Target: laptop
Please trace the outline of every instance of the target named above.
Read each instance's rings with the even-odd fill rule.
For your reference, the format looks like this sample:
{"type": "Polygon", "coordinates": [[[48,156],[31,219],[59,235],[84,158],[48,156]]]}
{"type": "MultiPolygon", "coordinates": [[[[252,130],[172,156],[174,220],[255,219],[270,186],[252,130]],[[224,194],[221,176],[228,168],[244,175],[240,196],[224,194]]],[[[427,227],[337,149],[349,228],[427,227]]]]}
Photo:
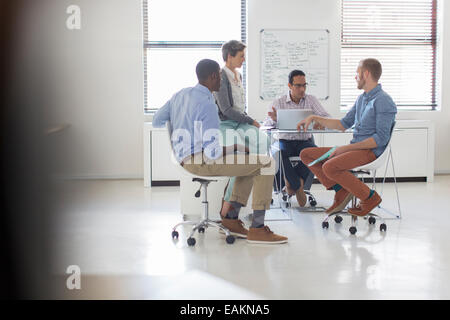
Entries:
{"type": "MultiPolygon", "coordinates": [[[[297,124],[302,120],[313,114],[313,110],[309,109],[278,109],[277,112],[277,128],[280,130],[297,130],[297,124]]],[[[312,130],[312,122],[307,130],[312,130]]]]}

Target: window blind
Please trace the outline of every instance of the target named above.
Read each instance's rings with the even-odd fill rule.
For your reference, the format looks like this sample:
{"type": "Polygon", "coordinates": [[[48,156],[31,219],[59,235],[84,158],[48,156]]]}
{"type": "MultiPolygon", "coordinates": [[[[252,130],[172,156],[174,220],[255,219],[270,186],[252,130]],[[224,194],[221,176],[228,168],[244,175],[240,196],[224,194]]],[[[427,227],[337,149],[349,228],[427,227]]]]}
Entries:
{"type": "Polygon", "coordinates": [[[342,0],[341,47],[341,108],[347,109],[352,107],[357,97],[361,92],[356,87],[355,79],[356,71],[359,61],[364,58],[376,58],[382,63],[383,73],[380,80],[384,90],[391,95],[397,105],[398,109],[431,110],[436,109],[436,58],[437,28],[437,0],[394,0],[390,1],[382,0],[342,0]]]}

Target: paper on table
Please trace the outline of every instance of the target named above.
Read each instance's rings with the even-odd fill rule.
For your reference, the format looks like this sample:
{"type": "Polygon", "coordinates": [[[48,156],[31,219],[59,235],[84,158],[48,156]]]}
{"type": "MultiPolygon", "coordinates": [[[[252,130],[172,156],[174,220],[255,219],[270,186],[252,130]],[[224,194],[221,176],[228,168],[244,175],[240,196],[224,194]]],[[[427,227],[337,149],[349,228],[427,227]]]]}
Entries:
{"type": "Polygon", "coordinates": [[[336,146],[332,148],[324,154],[315,160],[311,162],[308,166],[312,166],[319,162],[324,160],[328,158],[336,149],[337,148],[336,146]]]}

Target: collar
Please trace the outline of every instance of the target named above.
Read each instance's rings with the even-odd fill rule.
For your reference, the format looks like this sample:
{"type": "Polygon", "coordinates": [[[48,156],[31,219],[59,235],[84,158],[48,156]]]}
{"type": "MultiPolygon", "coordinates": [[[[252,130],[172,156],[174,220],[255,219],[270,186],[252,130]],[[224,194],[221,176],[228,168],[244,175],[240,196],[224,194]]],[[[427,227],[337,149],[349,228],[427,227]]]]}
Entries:
{"type": "Polygon", "coordinates": [[[205,86],[199,83],[194,87],[198,90],[203,93],[208,95],[212,95],[212,94],[209,89],[205,86]]]}
{"type": "MultiPolygon", "coordinates": [[[[225,65],[222,69],[222,71],[223,69],[228,77],[228,79],[233,79],[233,80],[235,79],[235,75],[233,71],[231,70],[225,65]]],[[[237,73],[239,77],[239,72],[237,72],[237,73]]],[[[239,81],[241,79],[238,79],[238,83],[239,81]]]]}
{"type": "Polygon", "coordinates": [[[366,93],[367,92],[364,92],[363,97],[366,99],[370,100],[377,94],[382,90],[382,88],[381,84],[377,84],[377,86],[370,91],[366,93]]]}
{"type": "MultiPolygon", "coordinates": [[[[290,94],[290,90],[289,90],[286,97],[286,103],[290,103],[288,102],[296,103],[292,101],[290,94]]],[[[306,98],[307,94],[306,96],[306,93],[304,97],[300,99],[299,103],[306,98]]]]}

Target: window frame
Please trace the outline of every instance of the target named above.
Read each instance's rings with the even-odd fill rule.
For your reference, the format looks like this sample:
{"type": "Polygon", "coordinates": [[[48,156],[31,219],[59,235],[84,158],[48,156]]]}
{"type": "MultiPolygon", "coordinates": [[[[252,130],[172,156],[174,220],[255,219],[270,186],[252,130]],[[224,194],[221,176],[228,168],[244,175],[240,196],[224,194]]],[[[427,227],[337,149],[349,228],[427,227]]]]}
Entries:
{"type": "MultiPolygon", "coordinates": [[[[148,77],[148,50],[153,48],[158,49],[165,48],[178,49],[176,48],[185,49],[203,48],[214,49],[221,48],[224,42],[222,41],[150,41],[148,31],[148,7],[150,0],[142,0],[143,49],[143,66],[144,84],[143,88],[144,94],[144,114],[153,114],[159,109],[154,107],[153,108],[148,105],[149,92],[147,79],[148,77]]],[[[241,41],[246,44],[247,36],[247,0],[240,0],[241,4],[241,10],[240,14],[241,18],[241,41]]],[[[242,67],[243,77],[243,82],[244,90],[246,90],[246,63],[245,61],[242,67]]]]}
{"type": "MultiPolygon", "coordinates": [[[[432,61],[431,74],[431,89],[429,95],[429,104],[419,103],[421,104],[403,103],[401,102],[397,104],[399,111],[432,111],[439,110],[439,94],[440,90],[439,85],[439,73],[438,68],[439,64],[438,57],[439,52],[438,47],[439,40],[438,35],[439,20],[438,17],[439,0],[431,0],[431,7],[430,24],[431,28],[429,42],[425,41],[422,39],[415,39],[412,43],[390,42],[389,41],[383,42],[379,42],[380,36],[373,41],[368,38],[362,43],[352,43],[352,41],[346,41],[344,34],[344,4],[346,1],[351,2],[351,0],[341,0],[341,59],[340,63],[341,69],[341,74],[346,65],[344,59],[344,55],[342,54],[342,50],[351,50],[351,48],[361,49],[362,48],[380,48],[384,46],[391,47],[397,46],[399,48],[413,45],[416,46],[425,45],[431,47],[431,51],[430,60],[432,61]]],[[[342,78],[341,77],[340,108],[341,111],[348,111],[352,106],[343,102],[342,78]]]]}

